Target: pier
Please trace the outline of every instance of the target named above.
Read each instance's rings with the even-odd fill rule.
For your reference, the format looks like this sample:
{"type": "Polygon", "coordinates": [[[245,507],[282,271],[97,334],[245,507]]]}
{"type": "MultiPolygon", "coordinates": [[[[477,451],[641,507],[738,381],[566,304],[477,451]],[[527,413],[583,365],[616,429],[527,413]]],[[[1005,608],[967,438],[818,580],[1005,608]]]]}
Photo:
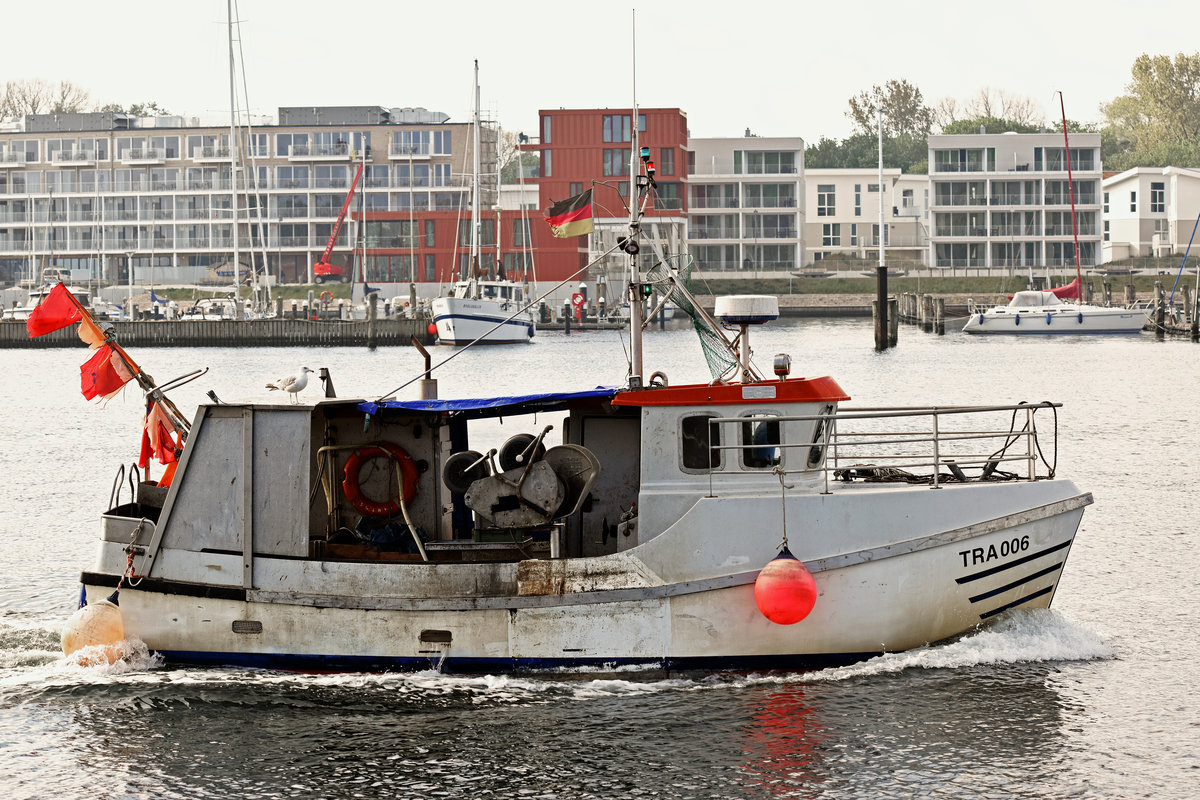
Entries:
{"type": "MultiPolygon", "coordinates": [[[[114,325],[117,340],[124,346],[151,347],[257,347],[410,346],[411,336],[425,343],[434,343],[427,329],[429,320],[390,317],[376,320],[311,320],[300,318],[276,318],[236,321],[230,320],[190,321],[142,321],[105,323],[114,325]]],[[[0,348],[32,348],[77,347],[81,345],[75,325],[35,338],[29,337],[24,321],[0,322],[0,348]]]]}

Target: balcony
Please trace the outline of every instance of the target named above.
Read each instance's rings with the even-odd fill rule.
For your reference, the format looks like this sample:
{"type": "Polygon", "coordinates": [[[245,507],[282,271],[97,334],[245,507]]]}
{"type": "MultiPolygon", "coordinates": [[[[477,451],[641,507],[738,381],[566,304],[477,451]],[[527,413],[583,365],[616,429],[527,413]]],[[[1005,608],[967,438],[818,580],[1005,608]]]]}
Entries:
{"type": "Polygon", "coordinates": [[[26,163],[26,152],[0,152],[0,168],[24,167],[26,163]]]}
{"type": "Polygon", "coordinates": [[[389,160],[404,160],[427,161],[431,158],[428,145],[424,145],[410,146],[393,143],[389,144],[388,155],[389,160]]]}
{"type": "Polygon", "coordinates": [[[119,159],[122,164],[152,165],[165,163],[165,152],[157,149],[150,149],[140,148],[126,150],[119,154],[119,159]]]}
{"type": "Polygon", "coordinates": [[[199,163],[210,162],[222,162],[226,163],[230,162],[233,156],[229,147],[202,147],[191,150],[191,160],[199,163]]]}
{"type": "Polygon", "coordinates": [[[51,163],[57,165],[86,166],[95,164],[97,160],[97,154],[93,151],[57,151],[51,154],[51,163]]]}

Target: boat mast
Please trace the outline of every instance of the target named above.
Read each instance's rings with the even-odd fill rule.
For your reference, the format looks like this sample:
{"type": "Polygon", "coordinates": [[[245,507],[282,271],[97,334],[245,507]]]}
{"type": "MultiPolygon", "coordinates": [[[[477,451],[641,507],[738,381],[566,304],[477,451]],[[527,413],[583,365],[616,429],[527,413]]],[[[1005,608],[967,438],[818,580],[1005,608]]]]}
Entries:
{"type": "Polygon", "coordinates": [[[630,370],[629,389],[640,389],[642,384],[643,362],[642,337],[643,307],[636,241],[639,231],[639,202],[637,178],[639,160],[638,113],[636,94],[636,10],[633,10],[632,33],[632,68],[633,100],[631,112],[631,141],[629,207],[629,238],[634,244],[629,246],[629,277],[628,284],[630,311],[630,370]]]}
{"type": "Polygon", "coordinates": [[[1077,273],[1076,284],[1077,301],[1081,303],[1083,298],[1081,275],[1077,220],[1076,216],[1070,153],[1064,102],[1062,93],[1060,90],[1060,110],[1062,114],[1063,130],[1071,206],[1074,241],[1074,253],[1077,273]]]}
{"type": "MultiPolygon", "coordinates": [[[[479,294],[478,281],[473,279],[478,275],[480,254],[479,247],[481,219],[480,200],[480,172],[481,166],[480,149],[481,145],[479,99],[480,95],[478,79],[478,61],[474,60],[474,71],[473,93],[474,101],[473,124],[473,173],[472,196],[471,240],[468,270],[471,274],[471,295],[477,298],[479,294]]],[[[469,279],[465,273],[463,279],[469,279]]]]}
{"type": "Polygon", "coordinates": [[[240,278],[240,258],[238,242],[237,161],[235,81],[235,65],[233,43],[233,27],[232,0],[227,0],[230,102],[230,145],[229,149],[231,172],[231,199],[233,270],[235,302],[234,307],[234,319],[243,319],[243,310],[241,305],[240,278]]]}

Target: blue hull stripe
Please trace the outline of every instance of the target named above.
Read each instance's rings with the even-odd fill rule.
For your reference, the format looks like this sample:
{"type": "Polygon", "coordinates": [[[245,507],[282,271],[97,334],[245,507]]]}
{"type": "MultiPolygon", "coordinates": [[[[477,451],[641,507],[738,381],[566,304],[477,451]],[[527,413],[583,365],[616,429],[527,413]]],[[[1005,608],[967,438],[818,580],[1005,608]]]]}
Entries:
{"type": "MultiPolygon", "coordinates": [[[[456,319],[469,320],[494,325],[502,320],[489,316],[460,314],[437,315],[434,319],[435,324],[445,320],[452,320],[456,319]]],[[[516,319],[504,321],[503,325],[514,326],[525,329],[529,329],[533,327],[533,323],[516,319]]]]}
{"type": "Polygon", "coordinates": [[[491,674],[568,668],[597,668],[641,666],[650,670],[687,671],[809,670],[848,665],[877,656],[882,652],[674,658],[615,658],[593,657],[533,658],[458,658],[449,656],[442,660],[439,654],[400,657],[258,653],[229,653],[182,651],[156,651],[169,664],[208,666],[231,666],[303,672],[413,672],[438,668],[445,673],[472,674],[491,674]]]}

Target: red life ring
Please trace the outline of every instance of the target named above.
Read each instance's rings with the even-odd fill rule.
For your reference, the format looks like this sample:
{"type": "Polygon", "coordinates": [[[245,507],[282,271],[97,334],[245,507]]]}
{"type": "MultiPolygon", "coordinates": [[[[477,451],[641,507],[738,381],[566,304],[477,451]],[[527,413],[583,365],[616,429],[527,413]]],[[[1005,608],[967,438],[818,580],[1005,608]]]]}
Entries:
{"type": "Polygon", "coordinates": [[[407,452],[394,443],[381,441],[365,445],[354,451],[346,462],[342,489],[348,501],[360,513],[368,517],[385,518],[397,516],[402,512],[398,496],[385,502],[372,500],[363,493],[360,483],[360,472],[365,463],[376,458],[394,459],[399,467],[403,483],[403,499],[405,504],[411,503],[417,492],[418,468],[407,452]]]}
{"type": "Polygon", "coordinates": [[[332,304],[334,297],[330,291],[326,290],[321,293],[320,298],[320,303],[323,308],[328,308],[332,304]]]}

